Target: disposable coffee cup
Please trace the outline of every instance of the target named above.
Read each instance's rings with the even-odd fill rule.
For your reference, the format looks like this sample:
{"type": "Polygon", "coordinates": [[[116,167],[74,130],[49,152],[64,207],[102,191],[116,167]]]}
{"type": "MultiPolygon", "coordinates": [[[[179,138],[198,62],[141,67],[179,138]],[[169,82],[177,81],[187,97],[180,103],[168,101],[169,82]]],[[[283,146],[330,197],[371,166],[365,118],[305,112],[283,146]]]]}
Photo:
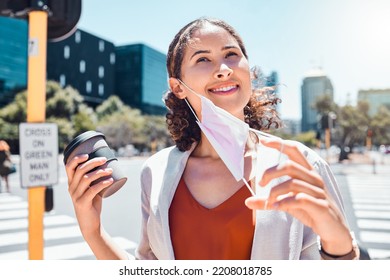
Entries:
{"type": "Polygon", "coordinates": [[[73,158],[78,155],[84,154],[88,154],[89,156],[88,160],[98,157],[107,157],[107,162],[95,169],[112,168],[113,172],[110,176],[106,176],[92,182],[91,187],[96,184],[111,177],[114,179],[113,184],[108,187],[100,192],[99,195],[105,198],[110,196],[119,190],[126,182],[127,178],[122,171],[119,165],[118,159],[115,156],[113,152],[109,147],[106,142],[104,134],[94,131],[88,131],[79,135],[71,141],[64,151],[64,164],[68,164],[66,163],[73,158]]]}

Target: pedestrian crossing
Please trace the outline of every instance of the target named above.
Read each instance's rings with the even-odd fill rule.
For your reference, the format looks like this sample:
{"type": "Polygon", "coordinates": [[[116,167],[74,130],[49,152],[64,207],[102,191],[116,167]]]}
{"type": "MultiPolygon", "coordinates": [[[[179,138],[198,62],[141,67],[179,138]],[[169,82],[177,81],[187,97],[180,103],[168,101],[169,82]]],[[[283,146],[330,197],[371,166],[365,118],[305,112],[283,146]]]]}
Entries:
{"type": "MultiPolygon", "coordinates": [[[[345,203],[348,219],[358,241],[368,252],[372,259],[390,259],[390,173],[384,171],[380,174],[354,173],[345,171],[336,174],[345,203]]],[[[53,260],[81,260],[96,259],[81,235],[76,219],[67,215],[62,215],[53,212],[44,214],[44,239],[45,243],[44,254],[44,259],[53,260]]],[[[12,194],[0,193],[0,260],[28,260],[28,204],[20,197],[12,194]]],[[[137,244],[123,237],[118,236],[113,239],[129,253],[133,254],[137,244]]]]}
{"type": "Polygon", "coordinates": [[[375,174],[371,175],[363,174],[351,174],[346,177],[352,206],[357,228],[355,230],[355,234],[358,240],[364,245],[372,259],[390,259],[390,174],[375,174]]]}
{"type": "MultiPolygon", "coordinates": [[[[28,204],[20,197],[7,193],[0,193],[0,260],[28,260],[28,204]]],[[[44,259],[51,260],[60,260],[95,259],[94,255],[84,240],[82,236],[75,218],[65,215],[60,215],[53,213],[45,213],[44,218],[44,259]]],[[[117,244],[132,254],[137,244],[123,237],[113,237],[117,244]]]]}

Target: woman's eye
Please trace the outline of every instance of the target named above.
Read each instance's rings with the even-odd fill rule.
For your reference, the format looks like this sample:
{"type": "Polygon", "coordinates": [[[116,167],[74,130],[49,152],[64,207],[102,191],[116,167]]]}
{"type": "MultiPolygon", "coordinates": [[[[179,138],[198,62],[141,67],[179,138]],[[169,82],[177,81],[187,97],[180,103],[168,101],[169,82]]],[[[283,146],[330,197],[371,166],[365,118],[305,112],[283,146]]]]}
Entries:
{"type": "Polygon", "coordinates": [[[201,57],[196,60],[197,63],[202,62],[206,62],[211,61],[207,58],[205,57],[201,57]]]}
{"type": "Polygon", "coordinates": [[[228,52],[226,55],[226,57],[237,56],[237,53],[233,52],[228,52]]]}

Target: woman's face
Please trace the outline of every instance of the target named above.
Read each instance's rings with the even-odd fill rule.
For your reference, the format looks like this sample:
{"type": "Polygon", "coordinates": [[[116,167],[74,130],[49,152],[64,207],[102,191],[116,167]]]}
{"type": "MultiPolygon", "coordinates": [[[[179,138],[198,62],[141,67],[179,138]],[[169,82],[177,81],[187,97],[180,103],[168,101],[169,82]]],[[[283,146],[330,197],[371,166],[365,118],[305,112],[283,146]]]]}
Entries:
{"type": "MultiPolygon", "coordinates": [[[[244,119],[243,109],[248,103],[251,93],[251,85],[249,65],[247,60],[234,37],[227,31],[221,27],[210,24],[207,24],[200,29],[194,32],[191,40],[185,50],[181,68],[182,80],[185,84],[193,90],[209,99],[216,105],[226,110],[240,119],[244,119]]],[[[200,116],[200,100],[184,86],[180,86],[183,92],[195,110],[198,116],[200,116]]]]}

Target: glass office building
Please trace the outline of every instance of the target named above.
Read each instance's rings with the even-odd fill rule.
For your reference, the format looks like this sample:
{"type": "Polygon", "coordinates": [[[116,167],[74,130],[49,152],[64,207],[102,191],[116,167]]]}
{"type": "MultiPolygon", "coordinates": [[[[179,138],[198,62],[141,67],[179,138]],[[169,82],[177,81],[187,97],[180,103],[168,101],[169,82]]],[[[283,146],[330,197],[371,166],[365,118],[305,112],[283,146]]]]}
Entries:
{"type": "Polygon", "coordinates": [[[134,44],[116,47],[116,78],[115,93],[127,104],[132,107],[141,109],[142,113],[158,115],[166,113],[166,109],[162,99],[164,92],[168,89],[166,65],[166,55],[163,54],[143,44],[134,44]]]}
{"type": "MultiPolygon", "coordinates": [[[[87,104],[95,108],[113,94],[120,97],[124,103],[134,108],[138,108],[145,114],[161,115],[166,113],[166,109],[162,99],[164,93],[168,88],[166,66],[166,55],[143,44],[135,44],[115,47],[113,43],[79,29],[77,29],[73,34],[64,40],[57,42],[48,42],[47,49],[47,80],[53,80],[59,82],[62,87],[71,86],[79,91],[87,104]]],[[[24,20],[0,17],[0,105],[5,105],[12,101],[15,92],[27,88],[27,68],[28,22],[24,20]]]]}
{"type": "Polygon", "coordinates": [[[47,54],[47,79],[58,81],[63,87],[70,85],[78,90],[85,100],[90,106],[95,107],[101,103],[114,93],[115,71],[115,46],[110,42],[79,29],[69,37],[64,40],[53,43],[48,43],[47,54]]]}
{"type": "Polygon", "coordinates": [[[301,88],[301,92],[302,96],[301,100],[302,108],[302,113],[301,126],[302,132],[304,132],[312,130],[316,131],[318,130],[319,118],[317,110],[313,107],[316,101],[320,96],[327,95],[331,96],[331,100],[333,100],[333,87],[331,81],[321,69],[313,69],[305,74],[301,88]]]}
{"type": "Polygon", "coordinates": [[[13,100],[15,93],[16,93],[27,88],[27,65],[28,61],[27,56],[28,28],[27,21],[5,17],[0,17],[0,106],[4,106],[13,100]]]}

